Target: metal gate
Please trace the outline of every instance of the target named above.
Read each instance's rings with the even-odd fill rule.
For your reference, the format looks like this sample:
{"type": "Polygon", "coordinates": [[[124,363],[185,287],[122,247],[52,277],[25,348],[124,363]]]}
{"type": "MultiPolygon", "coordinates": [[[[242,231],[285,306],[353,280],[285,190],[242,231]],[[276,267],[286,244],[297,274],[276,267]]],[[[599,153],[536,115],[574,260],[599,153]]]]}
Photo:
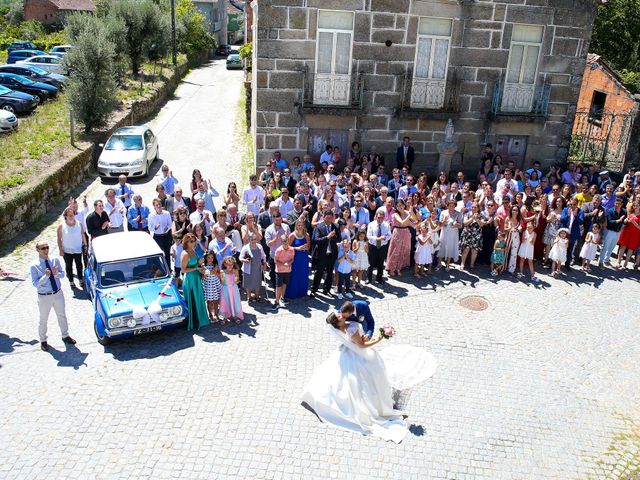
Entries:
{"type": "Polygon", "coordinates": [[[578,111],[575,117],[569,153],[569,159],[577,162],[594,163],[611,170],[621,172],[624,168],[625,158],[633,124],[634,115],[630,113],[614,113],[610,112],[578,111]]]}

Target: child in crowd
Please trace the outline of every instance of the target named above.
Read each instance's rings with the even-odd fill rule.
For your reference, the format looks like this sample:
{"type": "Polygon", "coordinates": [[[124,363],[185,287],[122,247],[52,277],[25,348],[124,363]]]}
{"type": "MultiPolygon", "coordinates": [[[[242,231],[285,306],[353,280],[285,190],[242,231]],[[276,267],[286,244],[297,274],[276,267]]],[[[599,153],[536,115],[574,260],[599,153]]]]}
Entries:
{"type": "Polygon", "coordinates": [[[594,223],[592,227],[592,231],[588,232],[585,238],[585,242],[580,252],[580,256],[583,260],[582,267],[584,271],[591,271],[591,262],[595,259],[597,248],[597,246],[600,242],[600,224],[594,223]]]}
{"type": "Polygon", "coordinates": [[[174,266],[174,277],[178,288],[181,288],[181,283],[182,283],[180,274],[181,272],[181,257],[183,249],[182,244],[182,236],[176,233],[173,237],[174,243],[170,250],[170,255],[173,260],[174,266]]]}
{"type": "Polygon", "coordinates": [[[203,286],[204,294],[211,323],[216,323],[220,320],[219,315],[219,303],[222,286],[220,280],[220,271],[216,256],[211,250],[205,256],[204,270],[203,275],[203,286]]]}
{"type": "Polygon", "coordinates": [[[339,247],[336,270],[338,277],[337,297],[340,301],[343,298],[342,293],[344,287],[346,291],[346,297],[352,299],[353,295],[351,288],[350,278],[354,262],[356,257],[354,253],[351,249],[351,245],[350,240],[344,239],[339,247]]]}
{"type": "Polygon", "coordinates": [[[551,275],[555,277],[561,271],[561,265],[565,263],[567,258],[567,253],[569,241],[568,236],[569,230],[565,228],[560,228],[558,231],[549,255],[549,259],[552,260],[552,270],[551,275]]]}
{"type": "Polygon", "coordinates": [[[431,273],[432,262],[433,258],[431,248],[432,244],[432,240],[426,224],[423,223],[419,225],[417,233],[416,242],[414,274],[415,277],[419,278],[423,277],[427,266],[428,266],[428,273],[431,273]]]}
{"type": "Polygon", "coordinates": [[[527,224],[525,232],[523,234],[522,242],[519,248],[518,255],[520,259],[518,278],[522,278],[524,274],[525,259],[528,263],[532,281],[536,282],[537,280],[534,268],[534,246],[537,235],[534,230],[534,222],[532,221],[527,224]]]}
{"type": "Polygon", "coordinates": [[[234,319],[236,324],[240,324],[244,318],[238,285],[239,279],[239,274],[237,264],[233,256],[226,256],[223,261],[223,269],[221,272],[221,281],[222,287],[220,299],[220,312],[222,315],[222,325],[234,319]]]}
{"type": "Polygon", "coordinates": [[[352,249],[356,256],[353,270],[352,279],[354,283],[354,287],[360,288],[363,274],[369,269],[368,252],[368,243],[366,237],[366,228],[362,228],[358,231],[356,239],[353,242],[352,249]]]}
{"type": "Polygon", "coordinates": [[[504,231],[499,231],[496,241],[495,240],[493,251],[491,257],[491,276],[497,276],[504,266],[505,260],[506,243],[504,231]]]}

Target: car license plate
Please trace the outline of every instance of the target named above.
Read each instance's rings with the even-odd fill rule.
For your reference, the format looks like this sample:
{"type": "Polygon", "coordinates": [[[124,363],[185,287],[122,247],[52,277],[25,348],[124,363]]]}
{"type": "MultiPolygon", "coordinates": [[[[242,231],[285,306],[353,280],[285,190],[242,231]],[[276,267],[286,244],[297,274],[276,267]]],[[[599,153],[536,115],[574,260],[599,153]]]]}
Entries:
{"type": "Polygon", "coordinates": [[[162,329],[162,325],[158,325],[154,326],[142,328],[141,328],[134,330],[133,331],[133,335],[139,335],[155,331],[158,331],[162,329]]]}
{"type": "Polygon", "coordinates": [[[120,175],[125,174],[123,175],[128,175],[128,171],[118,170],[112,170],[111,172],[110,170],[110,175],[120,175]]]}

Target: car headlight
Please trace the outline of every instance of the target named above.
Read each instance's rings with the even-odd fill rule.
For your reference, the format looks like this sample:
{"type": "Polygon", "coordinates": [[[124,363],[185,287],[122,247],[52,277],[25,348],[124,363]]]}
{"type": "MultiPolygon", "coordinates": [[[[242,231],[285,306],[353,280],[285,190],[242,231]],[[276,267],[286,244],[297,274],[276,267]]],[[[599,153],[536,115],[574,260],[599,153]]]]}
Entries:
{"type": "Polygon", "coordinates": [[[180,305],[176,305],[176,306],[171,307],[167,310],[169,310],[169,315],[173,317],[178,316],[182,314],[182,308],[180,305]]]}
{"type": "Polygon", "coordinates": [[[144,157],[142,157],[140,158],[135,160],[130,163],[131,166],[138,166],[142,164],[144,160],[144,157]]]}
{"type": "Polygon", "coordinates": [[[118,328],[122,326],[123,325],[123,321],[121,317],[113,317],[108,320],[109,329],[110,328],[118,328]]]}

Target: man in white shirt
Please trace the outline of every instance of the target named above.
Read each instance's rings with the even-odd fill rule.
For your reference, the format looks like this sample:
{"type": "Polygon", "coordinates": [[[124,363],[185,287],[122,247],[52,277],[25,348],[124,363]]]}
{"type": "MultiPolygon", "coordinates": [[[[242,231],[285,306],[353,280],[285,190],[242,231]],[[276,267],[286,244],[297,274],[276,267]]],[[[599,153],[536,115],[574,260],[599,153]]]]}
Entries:
{"type": "Polygon", "coordinates": [[[116,196],[116,191],[112,188],[108,188],[105,193],[104,211],[108,214],[110,223],[111,225],[108,230],[109,233],[124,231],[124,216],[126,209],[122,201],[116,196]]]}
{"type": "Polygon", "coordinates": [[[517,181],[512,178],[512,172],[510,168],[506,168],[504,172],[504,177],[498,181],[496,190],[500,192],[506,183],[510,184],[510,190],[512,194],[516,194],[519,190],[517,181]]]}
{"type": "Polygon", "coordinates": [[[325,152],[322,153],[320,157],[320,164],[321,164],[326,161],[327,165],[332,164],[331,160],[332,158],[333,148],[331,145],[327,145],[325,149],[325,152]]]}
{"type": "Polygon", "coordinates": [[[134,192],[131,187],[127,182],[127,177],[124,175],[120,175],[118,179],[118,183],[113,187],[118,197],[122,202],[127,210],[131,205],[134,192]]]}
{"type": "Polygon", "coordinates": [[[366,283],[371,283],[374,269],[377,269],[376,278],[377,283],[383,283],[383,279],[384,261],[387,255],[388,243],[391,237],[391,231],[389,223],[385,221],[385,209],[382,207],[376,211],[375,220],[367,225],[367,240],[369,244],[369,251],[368,256],[370,265],[367,272],[367,278],[366,283]]]}
{"type": "Polygon", "coordinates": [[[248,212],[252,212],[256,217],[259,215],[261,208],[264,203],[264,190],[257,186],[257,175],[251,175],[249,181],[250,179],[250,187],[246,188],[243,193],[243,201],[245,204],[248,212]]]}
{"type": "Polygon", "coordinates": [[[168,165],[164,164],[161,169],[161,172],[158,177],[158,184],[163,185],[165,192],[166,196],[173,196],[174,194],[175,185],[179,182],[173,175],[172,172],[169,168],[168,165]]]}
{"type": "Polygon", "coordinates": [[[196,203],[201,199],[205,201],[205,209],[213,213],[215,217],[216,210],[213,198],[219,195],[217,191],[212,187],[210,179],[205,182],[203,179],[198,185],[198,191],[194,194],[193,198],[196,203]]]}
{"type": "Polygon", "coordinates": [[[163,251],[169,268],[171,264],[171,257],[170,253],[172,244],[172,236],[171,232],[172,220],[170,215],[167,211],[162,209],[162,205],[160,199],[153,199],[153,211],[148,218],[148,228],[154,239],[163,251]]]}
{"type": "Polygon", "coordinates": [[[294,206],[292,201],[289,196],[289,193],[287,189],[281,189],[281,196],[273,202],[279,207],[280,214],[281,212],[282,217],[286,218],[289,212],[293,210],[294,206]]]}
{"type": "Polygon", "coordinates": [[[189,218],[191,225],[195,227],[198,223],[202,223],[205,229],[205,235],[210,237],[211,233],[211,227],[214,223],[214,217],[212,212],[205,209],[205,203],[204,199],[197,200],[197,207],[195,211],[190,214],[189,218]]]}

